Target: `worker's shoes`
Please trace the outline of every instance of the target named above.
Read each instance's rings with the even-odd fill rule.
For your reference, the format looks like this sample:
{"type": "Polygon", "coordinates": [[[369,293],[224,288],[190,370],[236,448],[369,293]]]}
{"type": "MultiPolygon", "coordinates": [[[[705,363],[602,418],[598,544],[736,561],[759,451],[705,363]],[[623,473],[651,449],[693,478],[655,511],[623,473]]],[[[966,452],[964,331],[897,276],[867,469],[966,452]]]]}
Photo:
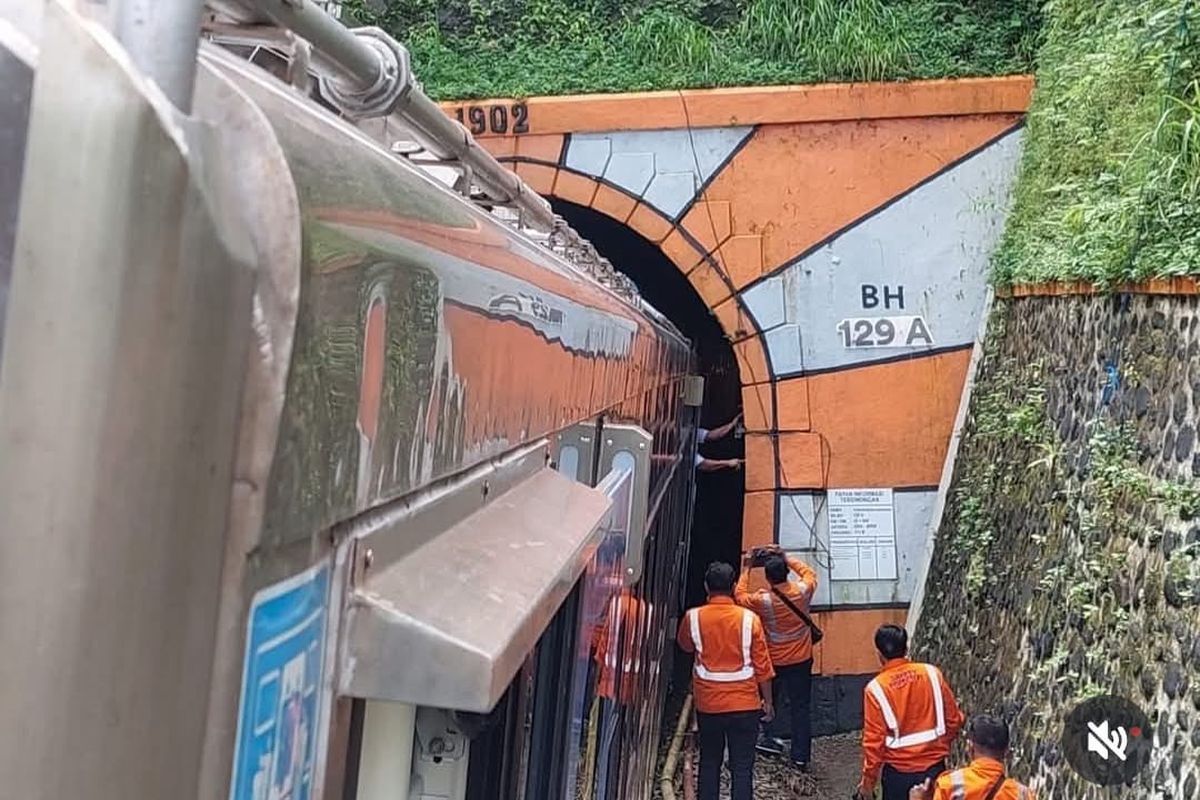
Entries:
{"type": "Polygon", "coordinates": [[[756,750],[761,753],[768,755],[782,755],[788,751],[788,746],[778,738],[767,736],[761,736],[756,744],[756,750]]]}
{"type": "Polygon", "coordinates": [[[792,766],[798,771],[802,773],[808,773],[811,771],[808,762],[799,761],[794,759],[791,762],[792,766]]]}

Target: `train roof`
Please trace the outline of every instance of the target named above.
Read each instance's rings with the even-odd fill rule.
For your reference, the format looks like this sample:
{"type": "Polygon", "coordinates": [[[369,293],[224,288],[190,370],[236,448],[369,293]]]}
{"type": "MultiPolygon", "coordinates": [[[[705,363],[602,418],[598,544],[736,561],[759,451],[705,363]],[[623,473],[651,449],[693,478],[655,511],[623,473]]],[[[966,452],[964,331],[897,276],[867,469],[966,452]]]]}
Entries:
{"type": "Polygon", "coordinates": [[[307,62],[305,80],[291,79],[292,84],[335,114],[339,114],[397,157],[412,165],[505,225],[512,235],[547,249],[580,279],[598,284],[671,338],[690,348],[690,342],[665,315],[643,298],[632,280],[609,262],[522,179],[491,156],[460,123],[447,117],[424,93],[411,70],[404,47],[376,28],[349,30],[325,13],[328,7],[339,7],[341,3],[316,3],[306,0],[294,4],[310,14],[281,16],[265,12],[261,4],[236,0],[208,0],[204,32],[211,41],[239,54],[287,81],[286,72],[295,61],[307,62]],[[333,63],[347,56],[305,56],[297,34],[304,35],[314,51],[352,48],[355,36],[377,49],[395,54],[400,97],[387,113],[364,113],[341,101],[333,63]],[[275,60],[276,70],[263,61],[275,60]]]}

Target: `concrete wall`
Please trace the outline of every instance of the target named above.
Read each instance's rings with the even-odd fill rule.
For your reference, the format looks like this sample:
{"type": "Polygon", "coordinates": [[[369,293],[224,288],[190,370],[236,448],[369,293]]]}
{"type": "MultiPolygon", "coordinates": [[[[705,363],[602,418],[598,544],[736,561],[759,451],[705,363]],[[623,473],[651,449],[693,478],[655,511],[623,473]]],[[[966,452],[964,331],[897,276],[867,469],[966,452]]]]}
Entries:
{"type": "Polygon", "coordinates": [[[1012,718],[1016,737],[1014,774],[1032,782],[1040,798],[1194,798],[1200,788],[1200,482],[1196,429],[1200,414],[1200,306],[1197,296],[1132,294],[1113,297],[1083,296],[1032,297],[997,301],[935,550],[916,633],[920,655],[942,665],[966,712],[995,711],[1012,718]],[[1131,789],[1113,792],[1086,785],[1063,762],[1061,739],[1065,715],[1081,700],[1096,693],[1123,695],[1151,716],[1156,751],[1152,763],[1131,789]]]}
{"type": "Polygon", "coordinates": [[[814,564],[823,579],[817,599],[827,636],[816,657],[817,673],[849,679],[829,684],[831,726],[838,729],[858,715],[862,678],[878,667],[868,641],[877,624],[904,621],[927,544],[934,502],[985,298],[987,263],[1003,225],[1022,138],[1021,122],[1032,84],[1028,78],[659,93],[451,104],[446,109],[470,121],[475,106],[489,119],[521,116],[526,131],[497,135],[485,130],[481,140],[538,191],[603,212],[657,245],[686,276],[725,330],[739,361],[747,432],[744,547],[776,540],[814,564]],[[862,558],[887,560],[884,572],[849,569],[844,536],[830,537],[831,490],[891,489],[894,533],[881,548],[859,549],[862,558]]]}

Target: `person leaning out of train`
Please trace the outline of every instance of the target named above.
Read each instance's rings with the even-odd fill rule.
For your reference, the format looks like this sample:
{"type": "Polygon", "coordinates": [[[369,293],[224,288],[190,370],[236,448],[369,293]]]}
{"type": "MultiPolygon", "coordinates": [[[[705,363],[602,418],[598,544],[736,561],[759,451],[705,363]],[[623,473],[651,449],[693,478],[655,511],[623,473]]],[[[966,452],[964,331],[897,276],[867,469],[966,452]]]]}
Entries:
{"type": "Polygon", "coordinates": [[[970,762],[967,767],[944,773],[935,780],[931,778],[909,790],[909,800],[1034,800],[1034,795],[1029,788],[1007,776],[1005,764],[1009,750],[1010,734],[1008,725],[1002,720],[982,713],[971,718],[967,725],[967,751],[970,762]]]}
{"type": "Polygon", "coordinates": [[[708,599],[706,604],[687,611],[680,623],[676,641],[683,650],[693,654],[693,694],[697,717],[700,756],[698,800],[717,800],[722,762],[728,748],[731,780],[731,800],[753,800],[753,774],[756,742],[760,719],[773,719],[772,680],[774,673],[762,624],[757,615],[735,603],[733,595],[736,573],[730,564],[715,562],[707,568],[704,578],[708,599]]]}
{"type": "Polygon", "coordinates": [[[697,430],[697,444],[702,444],[723,439],[733,431],[742,418],[742,414],[740,411],[733,419],[722,425],[711,429],[707,429],[700,426],[697,430]]]}
{"type": "MultiPolygon", "coordinates": [[[[703,444],[725,438],[730,432],[734,430],[737,424],[742,418],[742,414],[740,413],[730,421],[713,429],[708,429],[701,427],[697,429],[697,445],[703,444]]],[[[741,459],[713,459],[707,458],[697,453],[695,457],[694,467],[701,471],[710,472],[725,469],[740,469],[743,463],[741,459]]]]}
{"type": "Polygon", "coordinates": [[[905,629],[896,625],[886,624],[877,629],[874,640],[883,669],[864,689],[862,747],[863,755],[862,775],[856,794],[862,800],[873,797],[876,782],[882,782],[883,800],[908,800],[911,788],[937,776],[946,769],[946,759],[963,723],[963,717],[950,686],[938,668],[933,665],[911,661],[908,657],[908,636],[905,629]]]}
{"type": "MultiPolygon", "coordinates": [[[[790,710],[789,718],[791,735],[790,756],[792,763],[802,771],[807,771],[811,755],[811,698],[813,653],[812,620],[807,614],[818,583],[815,571],[800,559],[786,555],[778,545],[770,545],[747,552],[744,556],[741,575],[735,588],[734,601],[758,614],[763,624],[776,677],[774,684],[776,692],[786,692],[790,710]],[[749,591],[750,571],[755,566],[762,566],[769,588],[749,591]],[[756,565],[756,552],[766,556],[756,565]]],[[[781,741],[765,735],[757,747],[761,751],[772,755],[786,752],[781,741]]]]}

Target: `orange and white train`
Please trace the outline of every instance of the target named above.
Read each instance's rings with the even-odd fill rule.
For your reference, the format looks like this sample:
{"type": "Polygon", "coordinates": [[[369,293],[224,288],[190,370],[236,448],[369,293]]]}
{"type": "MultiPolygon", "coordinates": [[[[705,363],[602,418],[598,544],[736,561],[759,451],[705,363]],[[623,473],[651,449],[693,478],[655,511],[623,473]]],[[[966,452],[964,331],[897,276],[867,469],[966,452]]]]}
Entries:
{"type": "Polygon", "coordinates": [[[607,800],[649,798],[690,526],[696,390],[689,343],[560,222],[537,229],[538,201],[484,159],[458,124],[452,141],[423,125],[402,47],[373,31],[350,32],[306,0],[2,2],[0,7],[0,356],[0,651],[0,774],[6,796],[27,798],[301,800],[607,800]],[[378,82],[353,82],[379,56],[378,82]]]}

